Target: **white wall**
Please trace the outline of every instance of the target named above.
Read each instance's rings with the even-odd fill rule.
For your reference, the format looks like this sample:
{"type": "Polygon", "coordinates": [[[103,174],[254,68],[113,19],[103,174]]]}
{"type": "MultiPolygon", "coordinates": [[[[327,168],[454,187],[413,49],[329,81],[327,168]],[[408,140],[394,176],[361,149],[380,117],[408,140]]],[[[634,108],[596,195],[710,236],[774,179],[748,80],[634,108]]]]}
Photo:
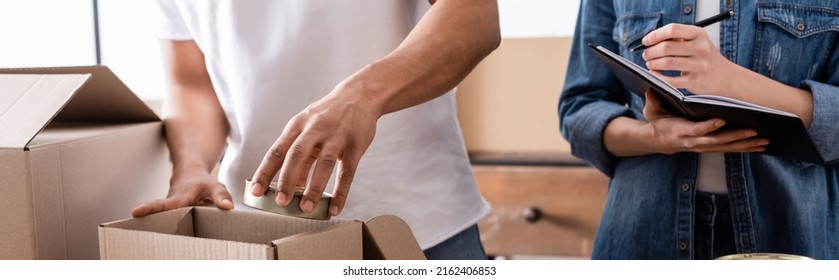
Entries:
{"type": "MultiPolygon", "coordinates": [[[[92,6],[90,0],[0,0],[0,62],[0,67],[56,66],[96,64],[93,33],[92,6]]],[[[158,44],[155,33],[154,1],[99,0],[101,51],[102,63],[109,66],[140,98],[150,100],[161,100],[164,88],[158,44]]],[[[580,0],[498,0],[502,37],[508,38],[572,36],[580,0]]]]}
{"type": "Polygon", "coordinates": [[[553,37],[572,36],[574,29],[580,0],[498,0],[501,32],[503,38],[546,37],[553,37]]]}
{"type": "Polygon", "coordinates": [[[86,65],[95,64],[95,54],[93,29],[92,4],[91,0],[0,0],[0,67],[59,66],[86,65]]]}
{"type": "Polygon", "coordinates": [[[146,0],[140,1],[110,0],[99,0],[100,27],[102,55],[102,64],[107,65],[121,78],[124,83],[142,99],[153,100],[161,100],[164,93],[164,80],[162,72],[162,63],[159,51],[159,43],[156,35],[155,8],[155,1],[146,0]]]}

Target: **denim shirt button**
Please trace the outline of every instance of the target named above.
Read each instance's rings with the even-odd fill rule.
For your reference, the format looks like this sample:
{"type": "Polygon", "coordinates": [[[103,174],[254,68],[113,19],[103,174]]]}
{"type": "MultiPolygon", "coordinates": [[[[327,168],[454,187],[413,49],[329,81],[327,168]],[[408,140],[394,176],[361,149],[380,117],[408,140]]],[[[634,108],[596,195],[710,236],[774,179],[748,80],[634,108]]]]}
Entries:
{"type": "Polygon", "coordinates": [[[683,251],[687,249],[687,244],[683,242],[680,242],[678,246],[679,248],[679,250],[683,251]]]}
{"type": "Polygon", "coordinates": [[[686,184],[682,184],[681,187],[681,189],[684,191],[688,191],[690,190],[690,186],[689,185],[685,183],[686,184]]]}
{"type": "Polygon", "coordinates": [[[690,14],[692,11],[692,7],[690,6],[685,6],[683,9],[684,14],[690,14]]]}
{"type": "Polygon", "coordinates": [[[799,20],[796,26],[796,28],[800,31],[804,31],[806,26],[805,25],[803,21],[804,20],[799,20]]]}

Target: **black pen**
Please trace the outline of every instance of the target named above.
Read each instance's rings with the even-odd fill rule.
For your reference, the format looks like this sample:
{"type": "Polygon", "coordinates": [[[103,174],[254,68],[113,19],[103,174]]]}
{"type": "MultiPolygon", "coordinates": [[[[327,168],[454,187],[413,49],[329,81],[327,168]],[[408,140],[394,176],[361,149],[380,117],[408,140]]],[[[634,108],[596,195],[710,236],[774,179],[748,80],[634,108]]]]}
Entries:
{"type": "MultiPolygon", "coordinates": [[[[721,13],[703,20],[696,22],[693,26],[701,27],[705,27],[723,20],[733,16],[734,12],[732,11],[726,11],[721,13]]],[[[649,46],[641,44],[641,45],[631,48],[630,51],[632,52],[645,49],[649,46]]],[[[670,38],[666,40],[671,40],[670,38]]]]}

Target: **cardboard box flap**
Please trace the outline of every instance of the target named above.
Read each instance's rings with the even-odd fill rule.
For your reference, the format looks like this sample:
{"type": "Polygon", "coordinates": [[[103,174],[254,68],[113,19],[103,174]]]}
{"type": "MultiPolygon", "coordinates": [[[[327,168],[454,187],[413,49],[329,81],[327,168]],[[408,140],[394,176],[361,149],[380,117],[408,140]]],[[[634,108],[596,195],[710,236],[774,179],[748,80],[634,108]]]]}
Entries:
{"type": "Polygon", "coordinates": [[[3,133],[0,137],[0,148],[23,148],[38,132],[42,130],[65,105],[90,77],[90,74],[46,75],[10,75],[0,74],[0,125],[0,129],[3,133]]]}
{"type": "Polygon", "coordinates": [[[168,211],[162,212],[139,218],[127,219],[103,224],[99,227],[114,228],[142,231],[147,231],[165,234],[171,234],[189,236],[194,236],[193,211],[193,207],[186,207],[168,211]]]}
{"type": "Polygon", "coordinates": [[[391,215],[385,215],[376,217],[364,224],[364,259],[410,260],[426,260],[425,256],[415,238],[407,223],[398,217],[391,215]]]}
{"type": "Polygon", "coordinates": [[[277,239],[286,237],[301,233],[323,229],[343,222],[337,219],[325,221],[302,219],[265,212],[230,210],[232,211],[221,210],[215,207],[207,207],[195,206],[194,210],[195,226],[195,235],[200,237],[253,243],[268,244],[277,239]],[[231,211],[236,212],[235,216],[231,211]]]}
{"type": "Polygon", "coordinates": [[[274,252],[272,247],[267,244],[256,244],[204,238],[198,238],[187,235],[177,235],[117,228],[99,227],[99,246],[101,259],[106,260],[110,259],[125,260],[201,260],[208,259],[212,260],[237,259],[274,259],[274,252]]]}
{"type": "MultiPolygon", "coordinates": [[[[55,117],[55,122],[118,122],[123,123],[160,121],[159,117],[141,100],[106,66],[101,65],[93,66],[34,68],[16,68],[0,69],[0,76],[6,76],[6,74],[90,74],[91,78],[55,117]]],[[[44,110],[39,106],[35,109],[44,110]]]]}
{"type": "Polygon", "coordinates": [[[236,214],[213,207],[194,207],[195,229],[195,236],[206,238],[242,242],[254,244],[270,244],[274,247],[276,259],[362,259],[362,233],[361,222],[336,219],[324,220],[316,220],[296,218],[267,212],[233,210],[236,214]]]}
{"type": "MultiPolygon", "coordinates": [[[[185,207],[158,213],[144,217],[124,220],[102,224],[99,228],[99,235],[100,257],[104,259],[185,259],[189,260],[202,259],[274,259],[274,251],[268,242],[257,244],[231,240],[215,239],[211,236],[202,236],[199,231],[198,226],[203,221],[214,217],[205,217],[210,207],[185,207]],[[130,244],[141,244],[135,246],[130,244]]],[[[213,207],[217,212],[224,212],[213,207]]]]}
{"type": "Polygon", "coordinates": [[[346,221],[346,222],[324,229],[308,232],[300,233],[291,237],[275,240],[271,242],[276,248],[276,258],[279,260],[357,260],[363,257],[362,223],[357,221],[346,221]]]}

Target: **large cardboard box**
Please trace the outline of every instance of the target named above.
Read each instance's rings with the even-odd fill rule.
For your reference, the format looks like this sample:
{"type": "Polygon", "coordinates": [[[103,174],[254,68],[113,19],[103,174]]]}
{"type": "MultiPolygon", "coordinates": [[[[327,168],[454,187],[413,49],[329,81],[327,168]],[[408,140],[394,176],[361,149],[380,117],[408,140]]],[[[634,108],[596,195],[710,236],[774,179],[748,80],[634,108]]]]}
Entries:
{"type": "Polygon", "coordinates": [[[130,210],[141,202],[166,196],[171,167],[159,117],[131,92],[106,66],[85,67],[9,69],[0,69],[0,249],[0,259],[99,259],[97,228],[103,222],[130,217],[130,210]]]}
{"type": "Polygon", "coordinates": [[[246,259],[269,260],[312,260],[393,259],[416,260],[425,258],[408,225],[398,217],[390,215],[380,216],[365,222],[339,219],[317,220],[298,218],[263,212],[234,210],[226,211],[211,207],[186,207],[138,218],[106,223],[99,227],[100,255],[102,259],[246,259]]]}

